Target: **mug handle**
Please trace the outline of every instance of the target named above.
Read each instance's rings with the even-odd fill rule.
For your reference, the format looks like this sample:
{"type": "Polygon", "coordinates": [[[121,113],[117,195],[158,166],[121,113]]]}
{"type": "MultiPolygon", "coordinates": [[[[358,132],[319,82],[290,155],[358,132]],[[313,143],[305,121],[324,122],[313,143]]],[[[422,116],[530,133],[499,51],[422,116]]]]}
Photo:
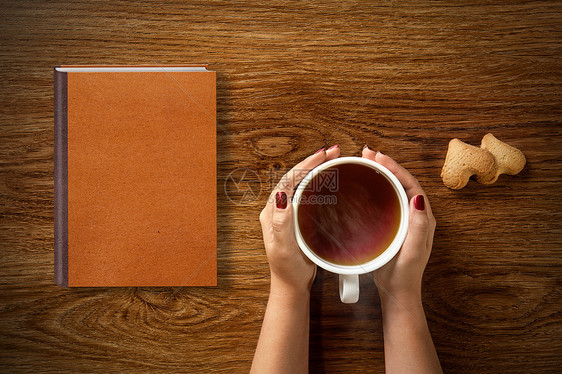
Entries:
{"type": "Polygon", "coordinates": [[[340,298],[343,303],[356,303],[359,298],[359,276],[356,274],[339,274],[339,286],[340,298]]]}

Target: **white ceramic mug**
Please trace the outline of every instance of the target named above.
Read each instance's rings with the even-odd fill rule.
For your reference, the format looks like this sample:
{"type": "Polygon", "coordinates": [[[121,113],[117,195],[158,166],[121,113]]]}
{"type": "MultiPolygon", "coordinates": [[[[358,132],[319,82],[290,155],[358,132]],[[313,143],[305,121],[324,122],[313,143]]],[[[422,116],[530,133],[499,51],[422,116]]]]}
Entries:
{"type": "Polygon", "coordinates": [[[408,227],[409,209],[409,203],[404,188],[395,176],[388,169],[372,160],[358,157],[341,157],[326,162],[320,165],[308,173],[299,185],[293,197],[294,221],[296,239],[303,253],[312,261],[317,265],[328,271],[339,274],[339,289],[341,301],[345,303],[354,303],[358,301],[359,295],[359,275],[374,271],[389,262],[399,251],[405,239],[408,227]],[[350,163],[367,166],[377,171],[387,179],[394,189],[398,198],[401,211],[401,216],[398,230],[392,242],[380,255],[368,262],[352,266],[336,264],[328,261],[319,256],[309,248],[304,239],[300,230],[298,219],[298,210],[302,194],[312,179],[321,172],[333,166],[350,163]]]}

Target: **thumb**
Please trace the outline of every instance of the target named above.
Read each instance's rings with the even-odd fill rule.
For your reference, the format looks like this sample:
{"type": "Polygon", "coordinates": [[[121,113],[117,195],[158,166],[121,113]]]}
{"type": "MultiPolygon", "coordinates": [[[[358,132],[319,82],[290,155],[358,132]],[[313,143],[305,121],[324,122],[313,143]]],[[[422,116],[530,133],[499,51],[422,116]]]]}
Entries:
{"type": "Polygon", "coordinates": [[[410,201],[409,207],[410,213],[408,230],[406,238],[402,248],[402,250],[407,258],[417,257],[424,254],[427,250],[427,240],[430,227],[428,214],[425,208],[425,195],[415,195],[410,201]]]}
{"type": "Polygon", "coordinates": [[[285,242],[294,237],[293,227],[293,208],[290,200],[285,191],[278,191],[275,196],[275,201],[273,209],[272,226],[276,241],[281,242],[285,242]]]}

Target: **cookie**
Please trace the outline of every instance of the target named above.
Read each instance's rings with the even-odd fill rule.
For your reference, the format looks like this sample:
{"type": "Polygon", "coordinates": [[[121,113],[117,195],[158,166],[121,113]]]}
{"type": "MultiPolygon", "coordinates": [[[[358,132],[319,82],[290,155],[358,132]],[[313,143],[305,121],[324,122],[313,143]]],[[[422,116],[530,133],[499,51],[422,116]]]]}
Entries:
{"type": "Polygon", "coordinates": [[[495,162],[495,173],[486,175],[477,176],[476,178],[479,183],[486,184],[490,184],[495,182],[500,174],[504,174],[513,175],[517,174],[522,170],[526,163],[526,159],[523,153],[518,149],[499,140],[493,135],[490,133],[483,137],[481,144],[481,148],[487,150],[494,156],[495,162]]]}
{"type": "Polygon", "coordinates": [[[450,141],[446,158],[441,174],[444,184],[451,189],[461,189],[468,183],[469,179],[473,174],[485,180],[492,179],[496,174],[496,164],[493,154],[487,150],[479,148],[465,143],[460,140],[455,138],[450,141]]]}

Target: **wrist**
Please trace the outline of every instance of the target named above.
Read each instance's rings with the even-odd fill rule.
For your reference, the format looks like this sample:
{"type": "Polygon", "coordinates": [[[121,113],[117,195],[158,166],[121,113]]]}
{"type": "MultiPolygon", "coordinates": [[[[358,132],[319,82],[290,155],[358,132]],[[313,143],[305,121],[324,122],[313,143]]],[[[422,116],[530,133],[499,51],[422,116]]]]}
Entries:
{"type": "Polygon", "coordinates": [[[381,306],[383,309],[383,314],[385,310],[398,308],[407,310],[423,308],[421,290],[415,289],[399,292],[392,292],[384,290],[379,290],[379,297],[381,302],[381,306]]]}
{"type": "Polygon", "coordinates": [[[272,274],[271,278],[270,291],[270,295],[274,297],[280,297],[288,299],[302,300],[309,299],[310,295],[310,285],[306,284],[299,285],[295,285],[289,284],[281,279],[272,274]]]}
{"type": "Polygon", "coordinates": [[[397,298],[387,295],[381,297],[381,307],[383,326],[385,329],[392,327],[400,326],[407,329],[413,334],[424,333],[427,331],[427,322],[421,296],[412,294],[407,297],[401,297],[397,298]]]}

